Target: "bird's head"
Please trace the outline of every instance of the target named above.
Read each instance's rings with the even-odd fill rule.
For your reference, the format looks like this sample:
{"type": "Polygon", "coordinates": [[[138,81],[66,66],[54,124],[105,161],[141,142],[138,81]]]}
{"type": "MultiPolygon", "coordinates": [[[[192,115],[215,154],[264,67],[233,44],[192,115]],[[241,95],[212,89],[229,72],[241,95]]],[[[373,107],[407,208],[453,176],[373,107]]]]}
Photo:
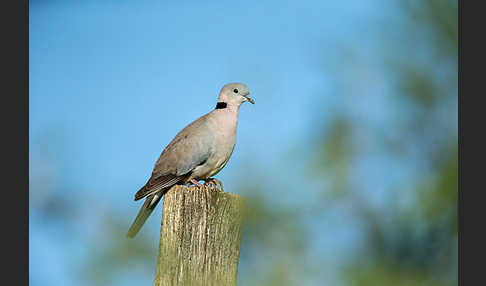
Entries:
{"type": "Polygon", "coordinates": [[[218,102],[224,102],[230,105],[239,107],[242,103],[247,101],[253,104],[255,103],[253,99],[249,96],[250,92],[248,88],[245,84],[241,83],[229,83],[224,85],[219,94],[218,102]]]}

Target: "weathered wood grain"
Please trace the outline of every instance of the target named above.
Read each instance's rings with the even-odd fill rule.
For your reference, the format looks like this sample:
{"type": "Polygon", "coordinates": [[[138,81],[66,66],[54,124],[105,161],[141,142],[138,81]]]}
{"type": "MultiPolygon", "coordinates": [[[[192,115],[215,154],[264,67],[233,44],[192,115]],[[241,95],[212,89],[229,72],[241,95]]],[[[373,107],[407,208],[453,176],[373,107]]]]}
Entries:
{"type": "Polygon", "coordinates": [[[160,286],[189,285],[193,286],[216,285],[232,286],[236,285],[238,264],[242,232],[244,204],[244,199],[238,195],[222,192],[218,187],[212,185],[201,187],[193,186],[189,187],[181,186],[175,186],[166,194],[163,202],[162,219],[158,258],[154,286],[160,286]]]}

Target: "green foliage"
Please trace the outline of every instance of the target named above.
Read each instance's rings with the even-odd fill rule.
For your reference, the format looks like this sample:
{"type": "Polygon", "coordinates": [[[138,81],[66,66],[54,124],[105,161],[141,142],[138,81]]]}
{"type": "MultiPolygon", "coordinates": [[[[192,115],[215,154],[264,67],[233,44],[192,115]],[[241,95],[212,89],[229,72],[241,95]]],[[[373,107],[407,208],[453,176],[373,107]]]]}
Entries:
{"type": "Polygon", "coordinates": [[[145,270],[140,272],[146,274],[144,275],[155,273],[155,266],[157,249],[158,243],[148,236],[146,232],[139,233],[135,239],[127,239],[124,234],[126,233],[128,224],[120,219],[122,216],[114,212],[106,213],[101,220],[104,236],[94,240],[87,246],[90,253],[89,258],[83,265],[80,271],[80,279],[90,283],[90,285],[103,285],[112,284],[121,273],[132,272],[136,274],[139,270],[141,265],[145,270]]]}
{"type": "MultiPolygon", "coordinates": [[[[375,140],[386,144],[389,148],[383,148],[380,155],[415,171],[416,175],[404,185],[397,185],[390,192],[396,194],[388,201],[390,209],[377,208],[364,199],[359,189],[352,189],[353,194],[342,198],[341,204],[352,204],[359,217],[364,236],[364,244],[343,270],[341,274],[346,285],[457,285],[457,189],[458,185],[457,116],[457,3],[450,1],[417,1],[407,7],[409,34],[421,30],[431,35],[430,41],[418,45],[430,52],[429,63],[425,62],[411,50],[395,50],[393,54],[384,53],[385,70],[389,71],[390,81],[397,83],[394,98],[399,104],[390,107],[394,112],[402,114],[405,124],[396,126],[402,130],[392,142],[385,138],[375,140]],[[403,191],[414,195],[410,203],[401,203],[403,191]],[[416,150],[418,157],[409,150],[408,146],[419,146],[416,150]],[[407,53],[406,59],[393,57],[397,53],[407,53]],[[450,115],[447,119],[437,115],[441,113],[450,115]]],[[[323,165],[332,166],[320,168],[321,173],[335,175],[337,179],[333,185],[348,186],[354,175],[347,172],[331,171],[353,161],[353,154],[350,142],[359,142],[359,136],[351,131],[361,124],[350,118],[337,118],[322,138],[320,154],[324,154],[323,165]]],[[[341,187],[333,187],[332,192],[341,192],[341,187]]]]}

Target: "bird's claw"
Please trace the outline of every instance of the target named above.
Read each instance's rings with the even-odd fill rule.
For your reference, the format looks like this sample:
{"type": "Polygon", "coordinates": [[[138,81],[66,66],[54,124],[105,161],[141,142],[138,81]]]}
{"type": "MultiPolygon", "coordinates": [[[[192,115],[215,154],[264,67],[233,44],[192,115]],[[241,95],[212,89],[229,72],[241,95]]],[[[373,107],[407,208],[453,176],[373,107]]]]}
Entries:
{"type": "Polygon", "coordinates": [[[218,187],[219,187],[220,192],[224,192],[223,186],[222,182],[214,178],[208,178],[210,179],[206,180],[205,185],[213,184],[218,187]]]}
{"type": "Polygon", "coordinates": [[[202,187],[203,185],[198,182],[197,180],[193,179],[191,179],[190,182],[194,184],[194,185],[198,187],[202,187]]]}

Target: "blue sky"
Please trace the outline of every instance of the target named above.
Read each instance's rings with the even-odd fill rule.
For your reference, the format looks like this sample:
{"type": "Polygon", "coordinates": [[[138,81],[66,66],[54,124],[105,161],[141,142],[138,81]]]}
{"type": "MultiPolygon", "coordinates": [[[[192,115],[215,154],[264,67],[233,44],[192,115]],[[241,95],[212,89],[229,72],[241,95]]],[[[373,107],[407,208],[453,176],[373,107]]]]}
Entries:
{"type": "MultiPolygon", "coordinates": [[[[241,81],[248,85],[257,104],[241,106],[236,149],[227,166],[217,176],[230,192],[232,185],[255,173],[247,168],[252,163],[272,174],[268,185],[282,184],[292,171],[280,167],[292,159],[294,177],[303,178],[314,130],[336,111],[332,108],[340,96],[333,75],[324,72],[326,63],[343,61],[334,57],[337,48],[350,42],[363,43],[363,52],[372,54],[376,48],[370,40],[390,9],[387,1],[204,1],[77,1],[31,1],[29,31],[30,116],[29,120],[31,201],[41,201],[48,189],[35,188],[45,179],[56,188],[61,184],[75,185],[78,192],[64,195],[78,201],[81,210],[90,210],[85,198],[112,204],[125,212],[129,222],[141,206],[132,200],[134,194],[147,180],[157,158],[176,133],[190,122],[214,108],[219,90],[226,82],[241,81]],[[47,159],[42,155],[45,150],[52,155],[47,159]],[[317,114],[323,122],[315,122],[317,114]]],[[[52,235],[33,213],[30,220],[31,240],[31,281],[35,286],[58,276],[50,285],[70,285],[71,268],[82,256],[82,251],[72,243],[53,242],[52,235]],[[43,266],[46,258],[51,262],[49,268],[43,266]]],[[[363,103],[366,108],[355,111],[357,117],[379,116],[373,113],[364,116],[360,111],[377,109],[383,104],[383,97],[377,96],[363,103]]],[[[380,89],[373,91],[378,95],[387,93],[380,74],[366,74],[380,89]]],[[[160,218],[153,216],[145,226],[156,234],[159,228],[160,218]]],[[[373,173],[373,167],[382,164],[379,158],[364,164],[373,173]]],[[[88,217],[86,225],[88,229],[90,213],[79,213],[88,217]]],[[[283,194],[282,202],[289,198],[289,194],[283,194]]]]}
{"type": "Polygon", "coordinates": [[[374,10],[362,0],[340,6],[335,3],[307,2],[226,4],[212,1],[208,4],[144,2],[133,3],[110,1],[91,1],[47,2],[41,3],[32,2],[30,16],[30,142],[48,129],[58,130],[59,135],[69,142],[69,149],[61,157],[70,158],[62,177],[85,189],[101,188],[106,189],[100,195],[125,200],[133,194],[120,194],[119,188],[128,184],[136,189],[146,179],[162,149],[182,127],[214,107],[217,95],[222,85],[232,81],[242,81],[248,85],[257,104],[242,107],[239,125],[237,149],[229,165],[219,174],[234,173],[244,158],[265,158],[264,163],[277,163],[280,154],[296,143],[303,144],[313,127],[314,112],[308,112],[318,102],[324,102],[322,113],[332,112],[324,103],[333,101],[332,86],[325,86],[326,77],[315,60],[323,57],[321,43],[327,39],[337,39],[356,36],[354,27],[374,10]],[[263,140],[272,148],[259,148],[263,140]]]}

